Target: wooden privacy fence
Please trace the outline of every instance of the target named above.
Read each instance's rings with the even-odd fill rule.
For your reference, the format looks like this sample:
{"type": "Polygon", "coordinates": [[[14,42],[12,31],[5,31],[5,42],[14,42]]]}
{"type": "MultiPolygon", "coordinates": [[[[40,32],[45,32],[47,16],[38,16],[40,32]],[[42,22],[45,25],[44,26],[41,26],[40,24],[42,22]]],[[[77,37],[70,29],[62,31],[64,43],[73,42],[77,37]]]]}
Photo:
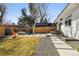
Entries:
{"type": "MultiPolygon", "coordinates": [[[[50,33],[51,31],[55,31],[55,28],[57,27],[47,26],[42,26],[38,27],[35,27],[35,31],[34,29],[35,33],[50,33]]],[[[20,29],[19,28],[18,26],[14,25],[0,25],[0,37],[1,37],[5,36],[5,30],[6,28],[10,28],[10,30],[16,29],[20,29]]],[[[26,30],[26,28],[20,28],[21,29],[23,30],[24,29],[26,30]]],[[[27,31],[25,31],[25,32],[26,32],[27,31]]]]}
{"type": "Polygon", "coordinates": [[[12,30],[18,27],[11,25],[0,25],[0,37],[3,37],[5,34],[5,30],[6,28],[10,28],[10,30],[12,30]]]}
{"type": "Polygon", "coordinates": [[[0,37],[4,36],[4,31],[5,27],[1,25],[0,26],[0,37]]]}
{"type": "Polygon", "coordinates": [[[48,33],[54,30],[56,28],[54,27],[50,26],[52,27],[47,26],[45,27],[35,27],[35,33],[48,33]]]}

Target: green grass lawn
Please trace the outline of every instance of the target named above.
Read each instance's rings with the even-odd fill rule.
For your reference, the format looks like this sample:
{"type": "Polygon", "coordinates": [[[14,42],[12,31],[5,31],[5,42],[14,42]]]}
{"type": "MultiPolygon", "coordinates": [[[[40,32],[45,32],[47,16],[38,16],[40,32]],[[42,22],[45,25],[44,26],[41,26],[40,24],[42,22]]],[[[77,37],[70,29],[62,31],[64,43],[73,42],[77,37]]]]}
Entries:
{"type": "Polygon", "coordinates": [[[12,38],[4,40],[1,42],[0,43],[0,56],[30,56],[34,54],[39,42],[39,37],[19,37],[15,38],[14,39],[12,38]]]}

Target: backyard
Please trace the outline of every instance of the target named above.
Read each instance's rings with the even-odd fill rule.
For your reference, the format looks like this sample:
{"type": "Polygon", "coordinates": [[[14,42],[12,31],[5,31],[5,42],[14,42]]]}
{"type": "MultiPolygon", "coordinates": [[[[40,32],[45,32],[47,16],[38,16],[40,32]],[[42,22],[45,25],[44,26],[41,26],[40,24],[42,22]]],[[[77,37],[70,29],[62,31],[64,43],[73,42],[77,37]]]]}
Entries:
{"type": "Polygon", "coordinates": [[[35,52],[35,50],[39,42],[39,37],[18,37],[14,38],[8,38],[1,41],[0,42],[0,55],[5,56],[28,56],[29,55],[30,56],[34,54],[35,52]]]}
{"type": "Polygon", "coordinates": [[[55,35],[56,34],[47,33],[46,34],[42,34],[28,35],[19,35],[15,38],[13,38],[10,36],[9,36],[5,38],[0,38],[0,56],[75,56],[79,55],[79,51],[78,53],[79,49],[79,41],[61,41],[63,40],[59,39],[60,38],[55,35]]]}
{"type": "Polygon", "coordinates": [[[79,14],[77,15],[75,14],[79,13],[79,4],[64,4],[66,3],[62,4],[63,3],[59,4],[55,4],[41,3],[29,3],[21,4],[23,3],[17,4],[5,4],[1,3],[0,8],[0,56],[79,56],[79,27],[78,29],[79,25],[79,14]],[[52,8],[54,9],[51,9],[52,6],[57,6],[52,8]],[[61,12],[61,13],[58,12],[62,11],[61,12]],[[15,7],[16,5],[16,9],[15,7]]]}

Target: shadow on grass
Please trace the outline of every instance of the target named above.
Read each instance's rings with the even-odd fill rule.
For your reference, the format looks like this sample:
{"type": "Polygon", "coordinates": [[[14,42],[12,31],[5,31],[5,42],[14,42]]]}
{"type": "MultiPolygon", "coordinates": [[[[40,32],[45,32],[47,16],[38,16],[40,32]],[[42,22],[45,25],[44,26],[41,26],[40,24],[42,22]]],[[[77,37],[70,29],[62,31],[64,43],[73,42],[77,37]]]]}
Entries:
{"type": "Polygon", "coordinates": [[[4,37],[0,37],[0,43],[7,39],[9,39],[10,36],[2,36],[4,37]]]}

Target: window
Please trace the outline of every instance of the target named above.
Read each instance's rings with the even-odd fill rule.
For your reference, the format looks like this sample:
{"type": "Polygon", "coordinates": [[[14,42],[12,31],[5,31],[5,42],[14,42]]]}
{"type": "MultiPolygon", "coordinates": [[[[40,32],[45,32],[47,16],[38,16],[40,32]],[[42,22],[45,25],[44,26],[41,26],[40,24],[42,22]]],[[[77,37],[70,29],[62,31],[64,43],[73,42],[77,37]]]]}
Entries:
{"type": "Polygon", "coordinates": [[[68,24],[70,27],[71,23],[71,19],[68,20],[68,24]]]}
{"type": "Polygon", "coordinates": [[[69,19],[65,21],[65,26],[70,26],[71,24],[71,19],[69,19]]]}
{"type": "Polygon", "coordinates": [[[62,21],[63,19],[64,18],[59,19],[62,21]]]}
{"type": "Polygon", "coordinates": [[[67,21],[65,21],[65,26],[67,26],[67,21]]]}

